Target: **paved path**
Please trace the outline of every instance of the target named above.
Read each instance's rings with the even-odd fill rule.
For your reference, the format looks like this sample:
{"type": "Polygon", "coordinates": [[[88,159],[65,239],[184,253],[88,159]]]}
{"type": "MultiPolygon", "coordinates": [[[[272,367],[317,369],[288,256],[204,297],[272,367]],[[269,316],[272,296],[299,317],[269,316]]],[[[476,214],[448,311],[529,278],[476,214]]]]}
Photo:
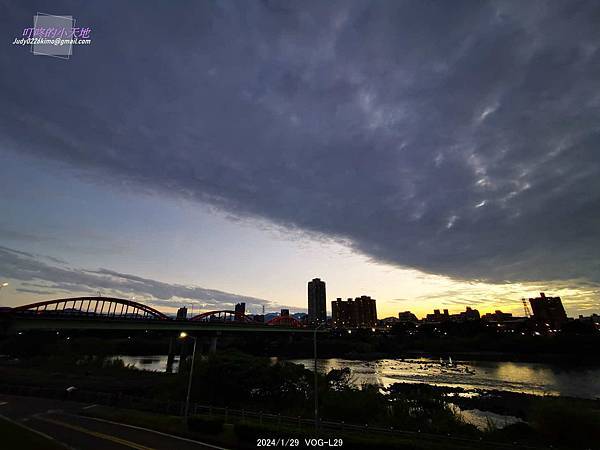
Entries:
{"type": "Polygon", "coordinates": [[[4,395],[0,394],[0,414],[54,438],[61,443],[73,449],[82,450],[122,450],[126,449],[149,450],[180,450],[219,449],[219,447],[162,433],[131,426],[77,415],[82,409],[92,407],[93,405],[58,400],[4,395]]]}

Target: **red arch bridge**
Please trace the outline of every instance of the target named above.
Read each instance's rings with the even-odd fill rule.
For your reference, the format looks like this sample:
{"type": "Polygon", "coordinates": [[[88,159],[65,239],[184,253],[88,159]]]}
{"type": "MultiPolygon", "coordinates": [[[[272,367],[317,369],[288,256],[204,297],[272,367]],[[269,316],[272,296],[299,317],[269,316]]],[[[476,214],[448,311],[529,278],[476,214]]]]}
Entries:
{"type": "Polygon", "coordinates": [[[54,330],[71,329],[154,330],[191,331],[209,330],[214,331],[290,332],[313,332],[314,330],[303,326],[299,321],[290,316],[278,317],[266,323],[257,322],[248,316],[229,310],[211,311],[202,313],[189,319],[174,319],[152,307],[131,300],[98,296],[96,297],[81,297],[57,299],[8,308],[0,312],[0,328],[8,332],[13,331],[43,329],[50,329],[54,330]]]}

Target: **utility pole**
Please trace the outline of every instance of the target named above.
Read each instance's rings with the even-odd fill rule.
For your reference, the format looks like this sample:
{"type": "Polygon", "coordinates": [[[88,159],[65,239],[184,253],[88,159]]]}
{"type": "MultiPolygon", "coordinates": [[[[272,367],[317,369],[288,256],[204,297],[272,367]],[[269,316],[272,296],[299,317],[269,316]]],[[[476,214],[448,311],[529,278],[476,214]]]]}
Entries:
{"type": "Polygon", "coordinates": [[[315,430],[318,430],[319,424],[318,398],[318,383],[317,360],[317,330],[326,324],[322,323],[314,328],[313,335],[314,357],[314,365],[313,369],[314,373],[314,410],[315,430]]]}
{"type": "MultiPolygon", "coordinates": [[[[186,399],[185,407],[184,416],[186,423],[186,427],[188,426],[189,410],[191,393],[192,385],[195,356],[196,350],[197,338],[193,336],[189,336],[193,339],[193,348],[191,362],[186,399]]],[[[182,331],[180,334],[180,338],[185,339],[189,335],[182,331]]],[[[180,365],[182,362],[180,360],[180,365]]]]}

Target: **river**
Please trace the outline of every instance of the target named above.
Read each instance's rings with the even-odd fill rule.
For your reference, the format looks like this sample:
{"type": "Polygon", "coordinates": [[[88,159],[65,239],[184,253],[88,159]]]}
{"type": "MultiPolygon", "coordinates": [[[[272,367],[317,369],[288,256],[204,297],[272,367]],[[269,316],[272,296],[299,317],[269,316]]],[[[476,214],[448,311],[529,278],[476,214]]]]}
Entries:
{"type": "MultiPolygon", "coordinates": [[[[563,367],[551,364],[522,362],[464,361],[458,361],[449,366],[446,361],[441,365],[439,360],[426,358],[396,359],[383,359],[368,361],[331,358],[318,360],[317,369],[321,372],[347,367],[351,369],[353,382],[357,385],[367,383],[385,386],[398,382],[418,382],[444,386],[460,387],[470,390],[480,389],[489,390],[493,389],[536,394],[559,395],[587,398],[600,398],[600,367],[563,367]]],[[[115,356],[129,365],[145,370],[166,371],[166,355],[156,356],[115,356]]],[[[312,369],[313,359],[298,359],[290,361],[312,369]]],[[[173,365],[176,371],[178,361],[173,365]]]]}

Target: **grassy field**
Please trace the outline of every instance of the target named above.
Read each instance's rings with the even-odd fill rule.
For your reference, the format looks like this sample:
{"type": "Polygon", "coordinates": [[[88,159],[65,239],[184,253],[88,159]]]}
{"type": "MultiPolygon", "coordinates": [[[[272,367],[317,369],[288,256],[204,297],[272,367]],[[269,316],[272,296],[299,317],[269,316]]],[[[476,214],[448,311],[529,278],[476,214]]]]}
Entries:
{"type": "Polygon", "coordinates": [[[304,439],[317,438],[333,441],[337,439],[343,440],[343,449],[380,450],[402,449],[423,450],[474,450],[478,449],[495,450],[517,449],[521,446],[467,439],[455,439],[445,436],[417,435],[384,435],[359,432],[327,430],[316,432],[305,424],[301,430],[294,426],[261,424],[258,419],[230,420],[226,423],[222,420],[205,416],[194,416],[194,423],[187,429],[181,417],[171,416],[102,406],[85,411],[85,415],[138,426],[182,436],[234,449],[256,449],[258,439],[297,438],[299,442],[298,448],[310,448],[305,444],[304,439]]]}

